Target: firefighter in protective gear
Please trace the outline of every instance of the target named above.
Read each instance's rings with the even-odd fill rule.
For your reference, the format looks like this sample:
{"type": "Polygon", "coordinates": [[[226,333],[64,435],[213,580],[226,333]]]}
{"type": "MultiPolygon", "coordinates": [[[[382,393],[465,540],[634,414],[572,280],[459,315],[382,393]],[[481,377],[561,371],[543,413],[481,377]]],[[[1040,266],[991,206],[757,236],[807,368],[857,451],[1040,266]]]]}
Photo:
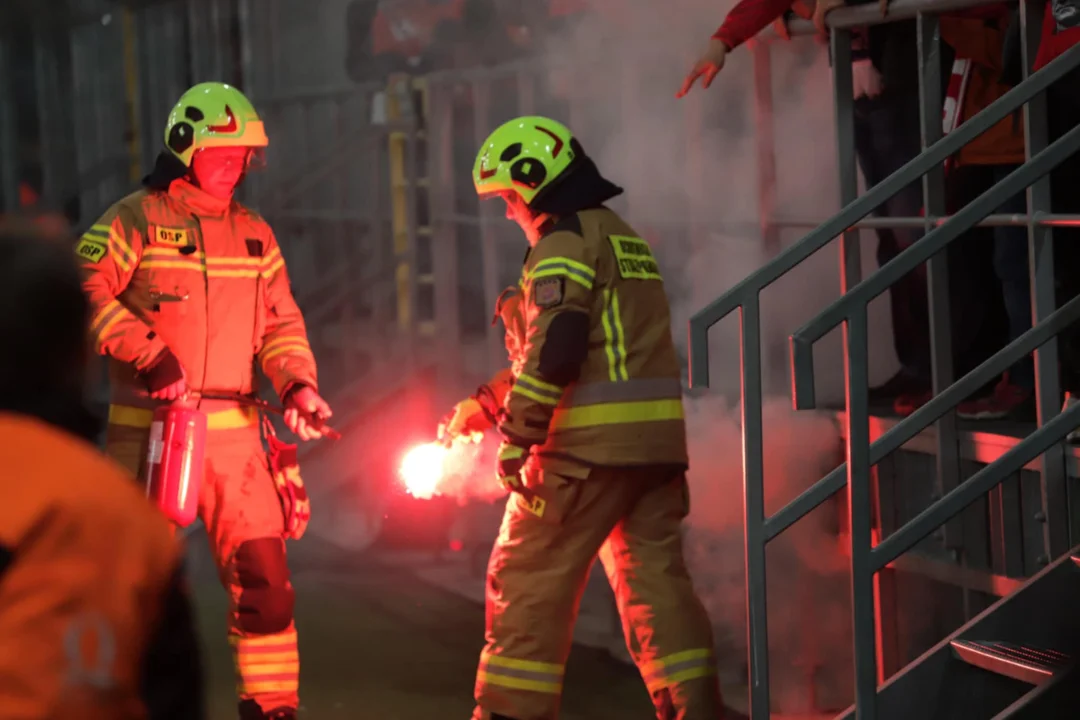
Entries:
{"type": "Polygon", "coordinates": [[[293,614],[294,595],[286,560],[285,537],[299,538],[306,524],[307,502],[297,473],[274,473],[262,444],[257,412],[229,401],[201,399],[199,393],[252,395],[258,391],[255,368],[260,367],[285,405],[287,425],[304,440],[319,436],[330,409],[317,393],[316,366],[275,235],[260,216],[233,199],[233,192],[268,139],[252,104],[238,89],[219,83],[204,83],[187,90],[170,114],[165,132],[165,147],[142,189],[114,204],[76,246],[86,274],[84,285],[93,306],[92,330],[98,352],[111,358],[112,397],[106,451],[140,476],[145,462],[152,409],[161,402],[192,395],[207,416],[208,438],[198,513],[206,526],[221,578],[231,598],[229,637],[236,665],[241,718],[293,718],[298,706],[298,649],[293,614]]]}
{"type": "Polygon", "coordinates": [[[146,500],[129,475],[94,448],[102,423],[83,406],[87,353],[86,334],[89,311],[69,238],[43,234],[41,225],[0,221],[0,307],[19,310],[0,314],[0,332],[12,352],[0,353],[0,454],[4,499],[0,507],[0,714],[7,720],[180,720],[205,718],[204,701],[198,642],[184,580],[181,553],[164,518],[146,500]]]}
{"type": "Polygon", "coordinates": [[[485,142],[474,164],[474,183],[481,197],[499,196],[530,242],[517,291],[501,303],[511,367],[474,395],[503,438],[498,460],[498,478],[512,490],[488,568],[486,640],[477,675],[475,720],[549,720],[557,717],[577,605],[591,565],[599,555],[614,589],[628,647],[645,680],[660,720],[716,720],[724,716],[716,672],[711,623],[692,586],[683,558],[680,530],[690,507],[685,472],[688,465],[679,363],[671,336],[669,309],[660,272],[648,243],[604,204],[622,190],[603,178],[566,126],[544,117],[523,117],[502,125],[485,142]]]}

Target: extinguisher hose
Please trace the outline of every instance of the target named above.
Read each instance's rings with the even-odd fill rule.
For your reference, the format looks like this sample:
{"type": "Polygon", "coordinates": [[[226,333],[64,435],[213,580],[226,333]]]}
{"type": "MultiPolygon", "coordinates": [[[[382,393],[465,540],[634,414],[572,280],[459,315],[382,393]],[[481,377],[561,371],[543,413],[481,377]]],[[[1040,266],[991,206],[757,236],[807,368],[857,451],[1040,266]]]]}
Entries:
{"type": "MultiPolygon", "coordinates": [[[[202,399],[234,402],[244,405],[257,408],[262,411],[279,415],[284,415],[286,409],[256,397],[235,393],[207,391],[198,393],[202,399]]],[[[325,436],[333,440],[341,439],[341,434],[327,425],[321,417],[309,414],[305,414],[308,423],[314,427],[325,432],[325,436]]]]}

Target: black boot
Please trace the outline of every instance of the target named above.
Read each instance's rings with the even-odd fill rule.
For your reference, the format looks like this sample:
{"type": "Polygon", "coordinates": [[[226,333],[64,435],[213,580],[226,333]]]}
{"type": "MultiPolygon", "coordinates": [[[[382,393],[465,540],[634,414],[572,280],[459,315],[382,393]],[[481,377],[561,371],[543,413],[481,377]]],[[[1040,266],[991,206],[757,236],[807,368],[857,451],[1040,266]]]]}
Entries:
{"type": "Polygon", "coordinates": [[[297,712],[295,708],[281,707],[268,711],[263,711],[261,707],[254,700],[244,700],[239,705],[239,720],[297,720],[297,712]]]}

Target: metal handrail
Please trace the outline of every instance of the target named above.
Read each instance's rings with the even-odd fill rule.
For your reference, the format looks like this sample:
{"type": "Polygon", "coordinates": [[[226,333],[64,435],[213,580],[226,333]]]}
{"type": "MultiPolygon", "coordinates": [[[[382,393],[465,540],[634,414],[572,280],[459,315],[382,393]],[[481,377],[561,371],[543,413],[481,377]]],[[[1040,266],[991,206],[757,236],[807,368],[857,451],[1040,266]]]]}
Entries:
{"type": "Polygon", "coordinates": [[[1080,46],[1076,46],[1013,88],[854,201],[797,243],[789,247],[716,300],[694,315],[690,321],[691,362],[690,377],[692,386],[709,387],[707,330],[739,308],[745,309],[751,300],[756,304],[760,292],[864,218],[904,188],[941,164],[949,157],[1080,65],[1080,46]]]}
{"type": "MultiPolygon", "coordinates": [[[[862,312],[870,301],[885,291],[898,280],[931,258],[1022,189],[1029,187],[1080,149],[1080,126],[1077,126],[1007,176],[958,212],[947,222],[929,233],[853,288],[791,336],[795,409],[813,409],[815,405],[813,350],[814,343],[839,324],[851,318],[854,312],[862,312]]],[[[1072,67],[1080,67],[1080,45],[1072,54],[1072,67]]],[[[987,382],[992,377],[988,375],[982,379],[987,382]]]]}
{"type": "MultiPolygon", "coordinates": [[[[933,403],[872,444],[869,429],[867,333],[867,303],[912,268],[934,255],[964,231],[978,224],[1020,189],[1036,183],[1066,156],[1080,149],[1080,129],[1070,132],[1020,167],[1015,173],[956,215],[945,220],[927,219],[925,228],[941,225],[883,268],[869,281],[849,290],[843,313],[830,306],[822,318],[844,323],[848,406],[848,461],[768,519],[764,509],[760,291],[857,224],[896,193],[930,172],[938,172],[946,159],[1080,65],[1080,48],[1073,48],[1019,84],[885,179],[690,319],[690,385],[709,387],[707,330],[737,308],[741,311],[742,396],[747,592],[752,713],[758,718],[758,707],[769,713],[765,554],[767,543],[845,485],[849,487],[852,548],[851,559],[855,641],[856,708],[869,719],[876,716],[877,688],[873,575],[930,531],[928,523],[948,520],[979,494],[1055,444],[1067,433],[1075,412],[1050,421],[993,465],[954,489],[935,505],[875,554],[872,549],[872,503],[869,479],[872,463],[945,414],[995,372],[999,373],[1032,349],[1047,342],[1080,313],[1080,303],[1069,303],[950,388],[941,391],[933,403]]],[[[813,405],[813,385],[806,357],[811,335],[804,330],[792,344],[801,358],[796,369],[801,379],[795,391],[798,409],[813,405]]],[[[1049,218],[1029,211],[1032,226],[1049,218]]],[[[825,322],[820,318],[809,325],[816,334],[825,322]]]]}
{"type": "MultiPolygon", "coordinates": [[[[874,465],[907,443],[966,398],[983,386],[989,379],[1004,372],[1016,362],[1047,342],[1064,329],[1080,319],[1080,296],[1069,301],[990,358],[972,370],[880,436],[870,447],[870,464],[874,465]]],[[[847,462],[841,464],[766,520],[764,524],[764,533],[767,540],[772,540],[844,487],[846,480],[847,462]]]]}

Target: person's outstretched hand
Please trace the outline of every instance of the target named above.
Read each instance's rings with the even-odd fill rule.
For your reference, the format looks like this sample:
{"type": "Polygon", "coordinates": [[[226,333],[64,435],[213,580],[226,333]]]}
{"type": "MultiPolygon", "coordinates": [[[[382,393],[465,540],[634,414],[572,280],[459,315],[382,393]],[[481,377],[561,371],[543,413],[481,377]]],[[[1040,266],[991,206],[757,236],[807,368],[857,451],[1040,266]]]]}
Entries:
{"type": "Polygon", "coordinates": [[[682,98],[688,93],[698,79],[702,78],[702,87],[707,89],[724,66],[728,49],[724,43],[717,39],[713,38],[704,54],[699,58],[684,80],[680,90],[676,93],[676,98],[682,98]]]}

